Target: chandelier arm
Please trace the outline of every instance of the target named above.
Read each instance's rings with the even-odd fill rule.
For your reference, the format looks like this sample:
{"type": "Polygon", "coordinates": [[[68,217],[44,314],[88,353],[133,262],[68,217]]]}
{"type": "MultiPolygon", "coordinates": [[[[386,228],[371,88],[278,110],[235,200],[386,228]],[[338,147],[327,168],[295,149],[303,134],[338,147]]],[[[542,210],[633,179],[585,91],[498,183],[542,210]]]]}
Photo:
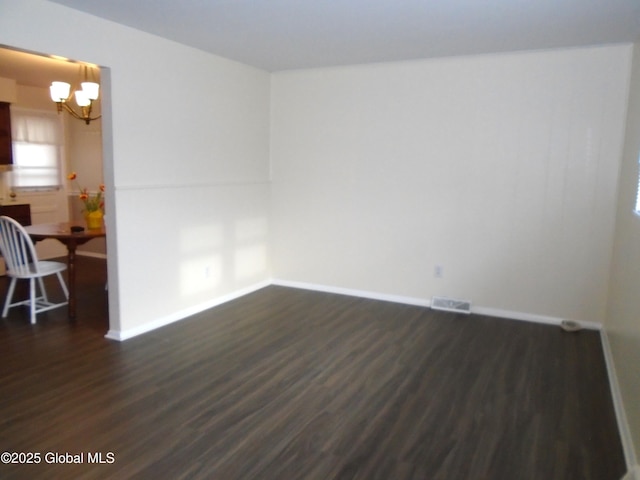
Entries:
{"type": "Polygon", "coordinates": [[[83,121],[83,117],[76,112],[65,102],[58,102],[58,104],[62,106],[65,110],[75,118],[83,121]]]}
{"type": "Polygon", "coordinates": [[[100,115],[96,117],[81,117],[85,122],[88,126],[91,120],[92,121],[100,119],[102,115],[100,115]]]}
{"type": "Polygon", "coordinates": [[[92,101],[90,101],[88,106],[85,106],[81,107],[81,112],[82,112],[81,116],[84,120],[87,125],[89,125],[91,120],[95,120],[100,117],[93,118],[91,117],[92,107],[92,101]]]}
{"type": "MultiPolygon", "coordinates": [[[[88,125],[92,121],[100,119],[102,115],[99,115],[95,117],[90,117],[90,112],[86,115],[80,115],[71,107],[65,102],[57,102],[57,104],[63,108],[71,115],[75,118],[79,120],[83,120],[88,125]]],[[[60,108],[57,110],[61,111],[60,108]]]]}

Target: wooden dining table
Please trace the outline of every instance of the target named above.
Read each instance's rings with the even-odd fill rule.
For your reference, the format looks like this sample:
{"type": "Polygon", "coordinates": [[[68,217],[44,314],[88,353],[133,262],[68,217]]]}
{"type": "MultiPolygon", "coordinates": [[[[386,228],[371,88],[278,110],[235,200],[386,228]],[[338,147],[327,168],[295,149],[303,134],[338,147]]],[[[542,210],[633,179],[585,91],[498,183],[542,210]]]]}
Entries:
{"type": "Polygon", "coordinates": [[[36,242],[47,239],[54,239],[59,241],[67,247],[68,281],[69,296],[68,303],[68,316],[70,320],[75,320],[76,316],[76,283],[75,279],[76,275],[75,268],[76,251],[77,247],[84,244],[93,239],[107,236],[104,225],[98,229],[87,229],[86,226],[71,222],[61,222],[57,223],[37,224],[24,227],[33,241],[36,242]],[[78,232],[72,231],[72,227],[81,227],[84,229],[78,232]]]}

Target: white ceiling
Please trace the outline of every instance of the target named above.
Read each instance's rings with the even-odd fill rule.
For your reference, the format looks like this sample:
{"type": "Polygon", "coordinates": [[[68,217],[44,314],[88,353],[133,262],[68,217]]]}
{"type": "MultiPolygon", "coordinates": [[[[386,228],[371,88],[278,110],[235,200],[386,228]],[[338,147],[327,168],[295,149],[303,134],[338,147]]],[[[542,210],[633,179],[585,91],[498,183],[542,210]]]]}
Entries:
{"type": "MultiPolygon", "coordinates": [[[[424,58],[538,49],[558,48],[640,41],[640,0],[179,0],[51,0],[57,3],[211,52],[215,54],[270,71],[405,60],[424,58]]],[[[78,78],[78,65],[0,49],[0,77],[15,78],[19,84],[46,87],[55,79],[75,82],[78,78]]]]}
{"type": "Polygon", "coordinates": [[[57,3],[232,59],[270,71],[496,52],[581,46],[635,41],[640,38],[640,0],[179,0],[52,0],[57,3]]]}

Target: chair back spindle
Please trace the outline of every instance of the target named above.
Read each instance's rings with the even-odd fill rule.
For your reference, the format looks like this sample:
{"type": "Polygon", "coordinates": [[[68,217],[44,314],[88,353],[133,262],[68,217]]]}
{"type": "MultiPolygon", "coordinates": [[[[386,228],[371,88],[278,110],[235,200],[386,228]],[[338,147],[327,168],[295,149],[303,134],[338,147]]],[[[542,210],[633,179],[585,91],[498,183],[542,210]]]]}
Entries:
{"type": "Polygon", "coordinates": [[[23,226],[13,219],[9,217],[0,217],[0,250],[5,260],[8,272],[20,277],[29,276],[33,274],[38,274],[38,263],[33,261],[37,257],[33,243],[23,226]]]}
{"type": "Polygon", "coordinates": [[[10,308],[19,305],[28,305],[30,312],[30,320],[32,324],[36,324],[36,314],[60,307],[68,304],[69,293],[61,273],[67,268],[66,264],[50,261],[39,261],[33,242],[24,227],[15,220],[6,216],[0,216],[0,252],[4,258],[7,269],[7,275],[11,278],[4,307],[2,311],[2,318],[6,317],[10,308]],[[56,303],[49,300],[42,277],[50,275],[56,275],[66,299],[65,301],[56,303]],[[29,279],[29,299],[12,303],[12,299],[17,279],[29,279]],[[36,279],[40,290],[40,296],[36,292],[36,279]]]}

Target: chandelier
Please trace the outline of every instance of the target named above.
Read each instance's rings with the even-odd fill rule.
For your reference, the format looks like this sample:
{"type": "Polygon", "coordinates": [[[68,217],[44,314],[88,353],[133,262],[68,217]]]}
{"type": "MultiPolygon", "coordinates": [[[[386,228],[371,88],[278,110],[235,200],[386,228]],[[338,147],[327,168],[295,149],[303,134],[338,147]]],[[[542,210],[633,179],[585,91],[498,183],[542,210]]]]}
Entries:
{"type": "Polygon", "coordinates": [[[93,80],[93,71],[86,65],[80,67],[82,81],[79,88],[71,92],[71,86],[69,83],[57,81],[52,82],[50,89],[51,98],[57,105],[57,110],[59,114],[64,109],[75,118],[84,121],[88,126],[92,120],[98,120],[101,116],[91,117],[92,107],[93,102],[97,100],[99,95],[99,83],[89,80],[89,71],[93,80]],[[75,100],[80,109],[80,113],[78,113],[68,104],[72,96],[75,96],[75,100]]]}

